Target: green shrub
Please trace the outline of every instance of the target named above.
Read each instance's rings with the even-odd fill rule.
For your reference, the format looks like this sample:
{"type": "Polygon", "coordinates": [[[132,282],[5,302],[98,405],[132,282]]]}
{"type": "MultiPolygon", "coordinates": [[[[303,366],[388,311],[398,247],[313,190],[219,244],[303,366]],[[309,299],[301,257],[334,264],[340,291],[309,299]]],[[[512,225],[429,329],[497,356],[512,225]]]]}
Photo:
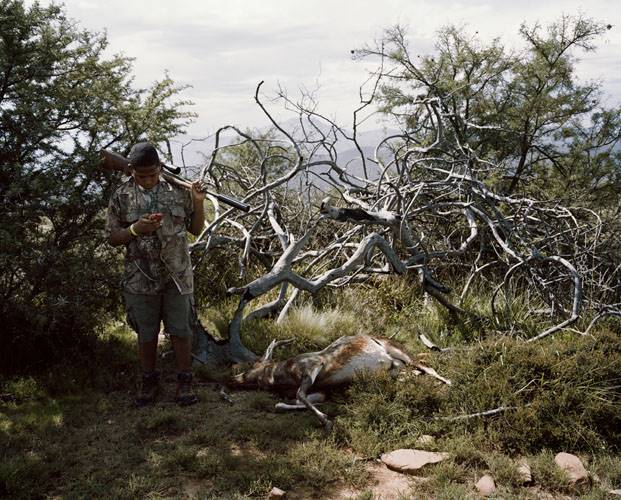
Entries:
{"type": "Polygon", "coordinates": [[[183,131],[193,115],[182,110],[187,101],[173,101],[181,89],[167,76],[147,90],[133,89],[132,60],[121,56],[104,57],[107,42],[105,34],[87,32],[65,16],[64,7],[57,5],[43,6],[11,0],[0,2],[0,67],[9,69],[12,78],[5,80],[1,95],[12,104],[0,107],[0,121],[3,131],[0,143],[0,188],[3,210],[0,226],[0,281],[2,285],[0,305],[0,374],[40,373],[61,360],[68,364],[97,350],[95,338],[110,317],[118,312],[120,265],[118,253],[107,246],[103,237],[104,213],[110,196],[121,180],[120,174],[112,175],[100,167],[100,149],[107,147],[126,153],[130,145],[142,137],[157,143],[183,131]]]}
{"type": "MultiPolygon", "coordinates": [[[[616,334],[604,331],[595,338],[570,336],[544,340],[537,344],[527,344],[510,338],[492,339],[449,353],[433,356],[428,362],[452,381],[451,387],[444,386],[427,376],[407,377],[392,381],[388,376],[362,378],[350,388],[348,401],[339,420],[339,428],[343,429],[346,441],[361,454],[375,456],[387,447],[408,447],[422,433],[439,433],[451,439],[462,435],[484,436],[477,446],[483,446],[487,451],[502,450],[512,453],[528,453],[545,448],[579,450],[621,449],[621,394],[618,387],[621,370],[621,344],[616,334]],[[508,408],[493,416],[448,420],[453,417],[478,413],[500,407],[508,408]]],[[[463,458],[470,467],[472,459],[463,458]]]]}

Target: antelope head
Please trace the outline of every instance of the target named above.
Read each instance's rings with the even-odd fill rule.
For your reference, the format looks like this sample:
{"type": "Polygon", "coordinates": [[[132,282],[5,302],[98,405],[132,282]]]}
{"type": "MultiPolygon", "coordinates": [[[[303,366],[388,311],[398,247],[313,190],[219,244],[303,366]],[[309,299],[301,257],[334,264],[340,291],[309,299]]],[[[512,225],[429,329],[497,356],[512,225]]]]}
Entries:
{"type": "Polygon", "coordinates": [[[273,340],[267,348],[261,359],[253,364],[250,368],[243,372],[232,377],[231,383],[239,387],[253,388],[270,386],[273,381],[273,373],[275,364],[272,360],[274,349],[279,346],[291,343],[295,339],[288,339],[279,341],[273,340]]]}

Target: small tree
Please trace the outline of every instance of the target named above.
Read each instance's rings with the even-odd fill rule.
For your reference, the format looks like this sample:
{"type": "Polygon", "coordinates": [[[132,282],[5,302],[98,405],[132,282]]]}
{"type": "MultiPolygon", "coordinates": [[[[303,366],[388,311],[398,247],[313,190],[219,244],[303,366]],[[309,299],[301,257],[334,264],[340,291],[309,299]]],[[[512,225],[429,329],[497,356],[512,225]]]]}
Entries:
{"type": "Polygon", "coordinates": [[[498,182],[506,195],[519,193],[540,197],[543,191],[548,197],[600,207],[612,203],[619,191],[619,155],[615,148],[621,133],[618,110],[603,109],[600,86],[597,82],[580,82],[575,75],[575,50],[593,51],[595,42],[612,26],[581,17],[563,16],[545,30],[538,24],[531,27],[523,24],[519,31],[527,46],[519,52],[509,51],[497,39],[486,45],[463,30],[450,26],[439,31],[434,55],[415,54],[409,44],[405,29],[398,26],[388,30],[377,46],[368,46],[357,52],[358,57],[379,56],[384,61],[380,97],[383,110],[400,120],[413,135],[421,134],[418,126],[421,110],[416,98],[438,98],[442,104],[441,114],[452,125],[445,137],[449,142],[455,139],[479,157],[503,168],[491,171],[488,180],[498,182]]]}
{"type": "Polygon", "coordinates": [[[183,131],[192,115],[182,109],[187,102],[175,99],[182,89],[167,76],[147,90],[132,87],[132,60],[121,56],[103,57],[107,43],[105,35],[82,30],[66,17],[59,6],[42,7],[36,3],[27,9],[21,1],[0,0],[0,195],[3,215],[0,224],[0,313],[4,324],[0,332],[0,365],[5,372],[23,369],[35,362],[49,363],[67,354],[67,349],[85,341],[102,321],[102,316],[115,305],[119,278],[117,255],[110,250],[102,239],[103,213],[108,199],[120,179],[101,171],[98,166],[100,149],[112,147],[125,153],[136,139],[145,137],[156,143],[183,131]]]}

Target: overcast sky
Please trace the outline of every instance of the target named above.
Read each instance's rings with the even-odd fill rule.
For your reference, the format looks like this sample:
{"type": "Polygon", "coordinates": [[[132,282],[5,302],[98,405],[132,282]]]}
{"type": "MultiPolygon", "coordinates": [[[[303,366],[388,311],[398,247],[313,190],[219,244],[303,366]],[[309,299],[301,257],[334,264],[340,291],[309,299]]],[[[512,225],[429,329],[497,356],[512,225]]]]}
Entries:
{"type": "Polygon", "coordinates": [[[200,115],[190,132],[196,136],[212,134],[218,127],[229,124],[262,128],[268,124],[252,101],[258,81],[265,80],[264,89],[266,96],[273,96],[279,84],[295,96],[301,86],[318,90],[321,111],[346,125],[358,101],[358,88],[365,79],[370,63],[352,60],[350,51],[378,38],[384,28],[399,23],[409,26],[413,50],[422,53],[432,52],[435,32],[447,23],[463,24],[472,32],[477,31],[484,41],[499,36],[507,46],[520,46],[518,31],[521,21],[549,23],[563,14],[584,14],[614,26],[599,43],[597,54],[585,54],[578,69],[582,78],[602,80],[611,105],[618,105],[621,100],[621,13],[617,0],[562,1],[522,0],[455,1],[441,0],[286,0],[108,0],[104,2],[92,0],[66,0],[65,4],[68,15],[90,31],[107,31],[111,51],[133,57],[137,85],[145,86],[162,77],[166,69],[176,82],[193,86],[183,94],[196,103],[194,110],[200,115]]]}

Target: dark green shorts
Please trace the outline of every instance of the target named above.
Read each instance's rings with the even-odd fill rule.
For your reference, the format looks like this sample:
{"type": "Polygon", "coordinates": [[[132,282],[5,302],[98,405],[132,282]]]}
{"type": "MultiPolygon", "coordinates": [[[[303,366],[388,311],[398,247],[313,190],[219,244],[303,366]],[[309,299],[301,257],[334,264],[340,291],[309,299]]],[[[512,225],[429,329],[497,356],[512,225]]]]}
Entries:
{"type": "Polygon", "coordinates": [[[160,329],[160,324],[163,320],[165,332],[173,336],[191,338],[192,334],[191,322],[192,320],[193,298],[192,294],[181,295],[173,283],[172,286],[167,286],[162,294],[156,295],[146,295],[123,292],[128,324],[137,334],[139,343],[152,341],[158,336],[160,329]]]}

